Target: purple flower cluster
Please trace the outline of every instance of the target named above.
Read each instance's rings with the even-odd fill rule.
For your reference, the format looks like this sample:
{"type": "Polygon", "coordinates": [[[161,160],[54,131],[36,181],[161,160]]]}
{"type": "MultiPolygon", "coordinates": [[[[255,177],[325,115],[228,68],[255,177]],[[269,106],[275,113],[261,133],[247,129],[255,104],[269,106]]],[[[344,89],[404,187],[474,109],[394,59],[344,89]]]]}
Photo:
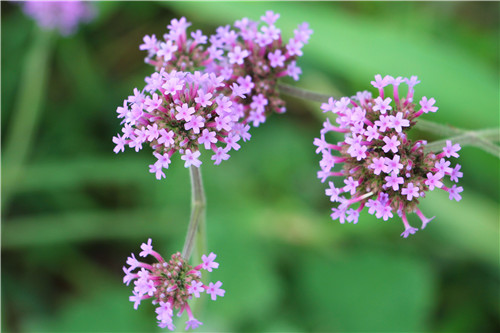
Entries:
{"type": "Polygon", "coordinates": [[[434,98],[423,97],[419,102],[419,107],[413,103],[414,86],[420,82],[416,76],[407,78],[376,75],[372,85],[378,89],[379,95],[375,99],[369,91],[359,92],[351,98],[343,97],[339,100],[330,99],[320,107],[325,112],[333,112],[336,116],[336,126],[327,119],[323,126],[320,138],[315,138],[314,143],[317,147],[316,154],[322,154],[318,176],[323,183],[330,177],[344,177],[342,185],[329,180],[329,187],[325,192],[332,202],[339,202],[338,207],[332,208],[331,218],[342,222],[357,223],[361,211],[366,205],[368,213],[387,221],[396,212],[402,219],[405,229],[401,236],[407,237],[419,230],[410,226],[406,214],[415,212],[422,221],[421,230],[434,218],[427,218],[418,208],[418,198],[424,197],[426,192],[438,188],[448,192],[450,200],[454,199],[460,201],[463,188],[456,185],[449,187],[444,185],[443,178],[448,175],[450,180],[456,182],[463,176],[458,163],[452,168],[447,158],[457,157],[461,146],[447,141],[443,151],[437,154],[424,152],[425,141],[412,142],[407,136],[407,132],[415,125],[418,117],[425,113],[437,111],[434,98]],[[329,132],[344,133],[344,141],[333,144],[326,142],[325,135],[329,132]],[[402,82],[408,85],[407,97],[399,97],[399,87],[402,82]],[[384,88],[392,85],[392,98],[385,96],[384,88]],[[343,162],[343,166],[340,170],[335,166],[343,162]],[[358,209],[351,207],[359,203],[358,209]]]}
{"type": "Polygon", "coordinates": [[[155,173],[158,180],[165,177],[163,169],[168,167],[172,154],[179,152],[186,166],[200,167],[200,146],[213,152],[212,159],[216,165],[230,157],[228,153],[231,149],[238,150],[240,140],[246,141],[250,139],[250,124],[255,127],[265,122],[267,115],[273,111],[281,113],[285,111],[284,103],[279,97],[276,85],[278,78],[287,75],[297,80],[301,70],[296,65],[296,58],[302,55],[302,47],[307,42],[312,32],[306,23],[301,24],[287,44],[283,44],[280,30],[273,25],[280,16],[269,10],[259,23],[244,18],[234,24],[234,30],[229,26],[219,27],[214,35],[207,37],[199,30],[187,35],[187,29],[191,24],[184,18],[172,20],[162,40],[158,40],[155,35],[145,36],[140,49],[148,52],[145,61],[155,67],[156,72],[146,78],[146,85],[143,90],[134,89],[134,94],[128,97],[121,106],[117,108],[118,118],[122,119],[122,133],[113,138],[115,153],[123,151],[126,145],[139,151],[144,143],[150,144],[157,161],[150,166],[150,172],[155,173]]]}
{"type": "Polygon", "coordinates": [[[45,29],[57,29],[64,36],[70,35],[74,33],[81,22],[89,22],[95,15],[95,11],[92,5],[83,1],[23,1],[23,10],[25,14],[35,19],[39,26],[45,29]]]}
{"type": "Polygon", "coordinates": [[[125,274],[123,281],[127,286],[134,280],[134,289],[129,301],[134,302],[134,309],[138,308],[142,300],[151,298],[153,304],[157,306],[156,310],[159,327],[174,330],[173,319],[173,311],[177,309],[179,317],[185,310],[189,318],[186,324],[186,331],[190,328],[194,329],[203,324],[193,316],[188,302],[192,297],[199,298],[201,293],[205,292],[210,295],[212,300],[216,300],[217,296],[223,297],[226,291],[220,288],[223,282],[217,281],[214,285],[211,281],[208,286],[201,283],[201,269],[211,272],[220,265],[215,261],[216,255],[211,252],[209,256],[203,255],[201,264],[193,268],[182,257],[180,253],[172,254],[170,261],[165,261],[161,255],[152,249],[151,239],[146,243],[142,243],[139,256],[144,257],[151,255],[159,262],[150,264],[138,261],[133,254],[127,258],[127,267],[122,267],[125,274]]]}

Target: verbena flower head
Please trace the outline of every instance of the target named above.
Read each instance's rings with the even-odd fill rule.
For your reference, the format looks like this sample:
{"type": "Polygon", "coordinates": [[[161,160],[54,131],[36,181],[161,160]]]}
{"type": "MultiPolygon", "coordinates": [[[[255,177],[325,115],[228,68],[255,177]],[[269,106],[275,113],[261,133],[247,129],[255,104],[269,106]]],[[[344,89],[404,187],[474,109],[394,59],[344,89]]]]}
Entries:
{"type": "Polygon", "coordinates": [[[25,14],[33,18],[42,29],[55,29],[65,36],[75,33],[77,28],[80,23],[90,21],[95,15],[95,9],[90,3],[82,1],[26,1],[22,3],[25,14]]]}
{"type": "Polygon", "coordinates": [[[413,103],[414,86],[419,82],[416,76],[407,78],[376,75],[372,85],[378,89],[379,96],[374,98],[370,92],[364,91],[351,98],[343,97],[339,100],[330,99],[320,107],[325,112],[333,112],[336,116],[336,126],[328,120],[324,123],[320,138],[315,138],[314,143],[317,147],[316,153],[322,155],[318,177],[324,182],[331,177],[335,180],[328,182],[329,187],[325,192],[332,202],[339,203],[332,210],[331,218],[342,222],[358,223],[359,214],[365,206],[369,213],[386,221],[396,213],[402,218],[405,229],[401,235],[405,238],[419,230],[408,223],[407,214],[415,212],[422,221],[421,230],[435,217],[428,218],[418,209],[419,199],[425,197],[426,192],[437,188],[447,191],[450,199],[460,201],[463,188],[456,185],[449,187],[444,184],[445,175],[455,182],[462,177],[459,164],[450,167],[449,157],[457,157],[461,146],[447,141],[441,153],[424,152],[426,141],[411,142],[406,134],[416,123],[418,117],[425,113],[437,111],[434,98],[424,98],[417,104],[413,103]],[[327,142],[325,136],[329,132],[344,133],[344,141],[334,144],[327,142]],[[399,85],[405,82],[408,86],[407,96],[400,98],[399,93],[399,85]],[[392,86],[392,97],[386,97],[384,88],[392,86]]]}
{"type": "Polygon", "coordinates": [[[142,89],[134,89],[134,93],[125,100],[122,106],[117,108],[118,118],[122,119],[122,133],[113,138],[116,154],[128,146],[139,152],[145,143],[151,146],[157,161],[150,165],[150,172],[156,174],[157,180],[165,177],[163,169],[167,168],[174,153],[179,152],[186,166],[200,167],[200,146],[214,153],[211,158],[216,165],[230,157],[229,152],[240,148],[239,140],[250,140],[250,125],[257,126],[265,121],[271,111],[285,112],[284,103],[279,97],[276,88],[277,79],[288,74],[297,80],[300,70],[296,65],[296,58],[302,54],[301,48],[308,40],[312,32],[306,23],[301,24],[287,44],[283,44],[280,30],[273,25],[280,15],[268,11],[259,23],[245,18],[236,22],[234,30],[229,26],[219,27],[216,34],[208,37],[199,30],[188,34],[187,28],[192,24],[184,18],[174,19],[167,27],[168,31],[160,42],[155,35],[145,36],[139,48],[148,53],[145,61],[155,67],[156,72],[146,79],[146,86],[142,89]]]}
{"type": "Polygon", "coordinates": [[[115,153],[123,151],[126,145],[137,151],[141,150],[144,144],[150,145],[157,160],[154,164],[150,165],[150,172],[155,173],[158,180],[165,177],[163,170],[169,167],[171,156],[178,151],[181,155],[181,159],[185,161],[185,167],[194,166],[198,167],[203,163],[199,160],[201,148],[214,152],[212,159],[216,165],[230,157],[228,153],[231,149],[238,150],[240,146],[237,141],[250,139],[249,128],[245,121],[241,104],[231,95],[226,96],[226,91],[222,82],[223,78],[214,74],[181,72],[173,71],[169,73],[162,71],[146,78],[147,84],[142,91],[135,89],[134,94],[125,99],[123,107],[117,108],[118,118],[123,118],[122,135],[118,134],[113,140],[116,144],[115,153]]]}
{"type": "Polygon", "coordinates": [[[210,283],[206,285],[201,282],[202,270],[210,272],[214,269],[218,268],[219,264],[215,262],[216,256],[213,252],[208,256],[202,255],[202,263],[194,268],[186,262],[179,253],[173,254],[170,260],[165,261],[161,255],[153,250],[151,239],[141,245],[140,257],[153,256],[157,262],[150,264],[138,261],[134,254],[127,258],[128,267],[124,266],[123,270],[125,274],[123,281],[128,286],[133,280],[134,286],[133,295],[129,298],[134,304],[134,309],[138,308],[142,300],[151,299],[156,308],[158,327],[174,330],[173,315],[176,310],[179,317],[185,310],[188,316],[186,323],[186,330],[199,327],[202,323],[195,318],[188,303],[193,297],[200,298],[202,293],[207,293],[214,300],[225,295],[225,290],[220,288],[223,282],[210,283]]]}
{"type": "Polygon", "coordinates": [[[280,99],[276,86],[277,78],[288,75],[298,81],[301,70],[296,64],[297,58],[303,54],[302,47],[307,43],[312,32],[307,23],[303,23],[294,31],[294,35],[287,44],[283,43],[281,32],[274,24],[280,15],[268,10],[258,23],[247,18],[236,21],[233,27],[228,25],[217,28],[216,33],[210,37],[204,36],[200,30],[187,34],[187,28],[192,24],[183,17],[179,20],[175,19],[167,26],[168,32],[163,35],[163,41],[158,40],[155,35],[145,36],[140,49],[148,52],[145,61],[154,66],[157,71],[163,69],[168,72],[172,70],[187,71],[201,70],[224,77],[225,88],[233,94],[242,98],[243,111],[248,119],[256,126],[265,121],[266,115],[273,111],[280,113],[285,111],[284,102],[280,99]]]}

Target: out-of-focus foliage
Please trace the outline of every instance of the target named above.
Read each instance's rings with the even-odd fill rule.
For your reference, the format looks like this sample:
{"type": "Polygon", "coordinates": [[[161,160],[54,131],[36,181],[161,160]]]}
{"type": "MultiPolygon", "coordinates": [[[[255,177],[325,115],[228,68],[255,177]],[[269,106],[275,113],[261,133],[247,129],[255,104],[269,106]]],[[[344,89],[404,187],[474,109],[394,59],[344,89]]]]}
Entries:
{"type": "MultiPolygon", "coordinates": [[[[146,166],[152,162],[149,150],[114,155],[111,137],[120,129],[115,110],[151,70],[138,48],[144,34],[162,35],[171,18],[183,16],[207,34],[246,15],[255,20],[268,9],[282,14],[277,24],[286,36],[303,20],[315,31],[300,61],[304,75],[296,85],[313,91],[350,94],[367,89],[374,74],[418,75],[422,82],[416,88],[416,97],[434,96],[440,109],[425,119],[470,129],[499,127],[498,3],[450,2],[403,3],[255,2],[228,3],[216,2],[97,2],[99,17],[71,38],[53,38],[50,52],[45,96],[20,178],[2,212],[2,330],[6,332],[39,332],[156,331],[153,307],[143,306],[136,312],[127,300],[132,288],[122,285],[122,267],[127,256],[149,237],[153,237],[156,249],[166,255],[181,249],[189,216],[189,174],[178,157],[173,161],[165,180],[157,181],[146,166]]],[[[202,165],[208,203],[207,212],[209,250],[219,254],[221,268],[213,273],[212,279],[224,281],[226,296],[216,303],[206,302],[206,311],[199,316],[205,331],[491,331],[500,331],[499,307],[498,160],[475,148],[463,148],[460,161],[464,173],[462,202],[450,202],[444,191],[434,191],[421,203],[426,214],[438,216],[426,229],[405,240],[398,238],[402,228],[400,221],[382,222],[364,214],[357,225],[340,225],[329,218],[329,202],[316,175],[318,160],[312,142],[324,119],[318,104],[287,97],[288,113],[270,117],[230,160],[215,168],[206,155],[202,165]]],[[[2,1],[2,151],[6,145],[16,106],[26,56],[41,34],[33,22],[22,14],[18,6],[2,1]]],[[[433,140],[441,137],[417,131],[413,136],[433,140]]]]}

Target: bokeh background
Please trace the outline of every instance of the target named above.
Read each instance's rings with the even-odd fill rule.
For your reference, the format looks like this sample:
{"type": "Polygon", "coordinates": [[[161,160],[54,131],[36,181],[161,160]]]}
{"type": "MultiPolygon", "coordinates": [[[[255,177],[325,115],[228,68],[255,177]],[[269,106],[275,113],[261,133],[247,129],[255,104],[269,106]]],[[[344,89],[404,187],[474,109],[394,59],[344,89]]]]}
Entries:
{"type": "MultiPolygon", "coordinates": [[[[137,50],[144,34],[162,35],[171,19],[184,16],[206,34],[245,16],[256,20],[268,9],[282,14],[277,24],[287,39],[298,24],[306,20],[315,31],[299,62],[303,72],[300,82],[285,81],[298,87],[329,94],[348,94],[371,88],[369,83],[375,74],[418,75],[422,82],[416,87],[416,97],[434,96],[440,109],[424,119],[466,129],[499,128],[499,2],[346,3],[314,2],[194,2],[96,2],[97,18],[69,38],[46,34],[12,2],[2,2],[1,116],[2,124],[2,302],[1,329],[5,332],[157,332],[153,306],[144,304],[136,312],[127,300],[132,288],[123,285],[121,268],[130,252],[138,253],[140,244],[152,236],[156,250],[166,255],[181,250],[189,217],[190,189],[188,172],[177,155],[163,181],[157,181],[147,168],[153,159],[149,149],[114,155],[111,137],[120,130],[115,109],[153,70],[143,62],[144,53],[137,50]]],[[[216,302],[206,302],[204,312],[197,316],[205,324],[197,331],[454,332],[500,332],[499,297],[499,160],[478,148],[464,147],[461,152],[463,200],[450,202],[445,191],[434,191],[420,204],[425,214],[438,216],[428,227],[407,239],[399,238],[404,226],[397,218],[383,223],[364,212],[357,225],[342,225],[330,219],[330,204],[316,175],[319,159],[312,144],[324,120],[318,104],[286,96],[288,113],[271,116],[263,126],[252,130],[252,139],[222,165],[214,167],[206,155],[202,169],[208,201],[207,217],[209,250],[217,253],[221,266],[210,278],[223,281],[227,295],[216,302]]],[[[412,137],[436,140],[444,137],[415,130],[412,137]]],[[[418,227],[418,219],[412,215],[411,220],[418,227]]]]}

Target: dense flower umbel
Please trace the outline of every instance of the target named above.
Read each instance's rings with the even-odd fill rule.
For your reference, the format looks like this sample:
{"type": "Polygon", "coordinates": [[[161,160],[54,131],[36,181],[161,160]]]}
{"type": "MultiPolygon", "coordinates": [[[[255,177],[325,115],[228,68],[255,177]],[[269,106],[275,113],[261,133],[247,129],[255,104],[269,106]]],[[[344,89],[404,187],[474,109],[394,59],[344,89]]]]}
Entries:
{"type": "Polygon", "coordinates": [[[158,41],[155,35],[144,36],[144,42],[139,48],[148,52],[145,61],[155,67],[158,72],[162,68],[166,71],[175,70],[184,71],[203,70],[223,77],[226,89],[236,96],[240,96],[245,118],[256,126],[265,121],[267,114],[273,111],[280,113],[285,111],[284,103],[280,98],[276,88],[277,78],[288,75],[298,80],[301,70],[296,64],[297,58],[303,54],[302,47],[307,43],[312,32],[309,28],[307,23],[302,23],[287,44],[283,43],[280,29],[276,28],[274,24],[280,15],[268,10],[265,15],[261,17],[261,21],[257,22],[244,18],[235,22],[234,27],[228,25],[218,28],[215,35],[209,37],[205,36],[198,30],[187,35],[187,28],[191,25],[183,16],[180,20],[175,19],[167,26],[168,32],[163,37],[163,41],[158,41]]]}
{"type": "Polygon", "coordinates": [[[188,72],[174,72],[168,73],[163,70],[146,78],[147,84],[143,92],[135,89],[134,94],[124,101],[123,107],[117,108],[118,118],[123,118],[122,134],[112,138],[116,146],[114,152],[124,151],[125,144],[139,152],[145,142],[153,148],[153,154],[157,159],[156,163],[150,165],[150,172],[155,173],[157,179],[165,178],[163,168],[168,168],[171,156],[177,151],[181,153],[181,159],[185,161],[185,168],[193,165],[197,167],[201,166],[199,147],[203,147],[214,152],[212,159],[216,165],[230,157],[228,153],[231,149],[238,150],[241,146],[237,143],[242,138],[244,142],[250,138],[249,126],[245,124],[240,104],[231,95],[226,96],[222,77],[211,74],[196,72],[192,74],[188,72]]]}
{"type": "Polygon", "coordinates": [[[296,58],[302,54],[301,48],[308,40],[311,33],[306,22],[300,25],[287,45],[283,45],[280,30],[273,25],[280,15],[269,11],[261,18],[265,24],[259,28],[259,23],[244,19],[235,23],[236,30],[231,30],[229,26],[218,28],[216,34],[208,38],[199,29],[187,36],[187,29],[191,24],[184,18],[172,20],[161,42],[153,35],[144,37],[144,42],[139,48],[149,53],[145,61],[154,66],[157,72],[146,78],[146,85],[143,90],[134,89],[134,94],[128,97],[121,106],[117,108],[118,118],[123,118],[122,133],[113,138],[115,153],[123,151],[126,145],[139,151],[144,143],[149,144],[157,161],[150,166],[150,172],[155,173],[158,180],[165,177],[164,168],[168,168],[171,156],[179,151],[186,167],[200,165],[200,146],[215,153],[211,158],[216,165],[230,157],[228,153],[231,149],[239,150],[239,139],[246,141],[250,139],[250,124],[257,126],[266,121],[266,115],[272,111],[284,112],[284,104],[275,88],[277,78],[288,74],[297,80],[301,70],[296,66],[296,58]]]}
{"type": "Polygon", "coordinates": [[[74,33],[81,22],[89,22],[95,15],[95,11],[92,5],[83,1],[26,1],[22,3],[25,14],[35,19],[39,26],[44,29],[57,29],[63,35],[69,35],[74,33]]]}
{"type": "Polygon", "coordinates": [[[405,238],[419,230],[410,226],[407,217],[408,213],[415,212],[422,221],[421,230],[435,217],[427,218],[418,208],[418,198],[424,197],[426,192],[438,188],[448,192],[450,200],[454,199],[460,201],[463,188],[456,185],[449,187],[444,185],[443,178],[448,175],[451,181],[457,182],[462,176],[459,163],[452,169],[447,158],[457,157],[461,147],[448,141],[441,153],[424,153],[425,141],[410,142],[406,134],[416,123],[418,117],[425,113],[437,111],[434,98],[423,97],[418,106],[413,103],[414,86],[419,83],[416,76],[405,78],[376,75],[372,85],[379,89],[379,96],[375,98],[367,91],[360,92],[352,98],[344,97],[337,101],[332,98],[321,106],[322,111],[336,113],[336,127],[327,119],[321,132],[321,137],[313,140],[317,148],[316,153],[322,154],[318,176],[323,183],[330,177],[343,177],[343,183],[329,181],[329,187],[325,192],[332,202],[339,202],[338,207],[332,208],[331,218],[342,223],[348,222],[357,223],[360,211],[366,206],[369,213],[385,220],[393,217],[393,212],[397,212],[404,224],[405,230],[401,235],[405,238]],[[324,135],[329,132],[345,133],[344,141],[333,144],[327,142],[324,135]],[[400,97],[398,88],[404,81],[409,87],[406,97],[400,97]],[[384,87],[393,85],[393,98],[384,96],[384,87]],[[335,165],[343,162],[342,170],[338,170],[335,165]],[[351,207],[359,203],[358,208],[351,207]]]}
{"type": "Polygon", "coordinates": [[[217,296],[223,297],[226,291],[220,288],[223,282],[210,283],[207,287],[201,281],[201,269],[210,272],[220,265],[214,261],[216,256],[213,252],[208,256],[202,255],[202,264],[192,268],[182,257],[180,253],[173,254],[170,260],[166,261],[152,248],[151,239],[141,245],[142,251],[138,254],[142,257],[153,256],[158,262],[151,265],[137,260],[133,254],[127,258],[127,267],[122,267],[125,274],[123,281],[127,286],[134,280],[134,289],[129,301],[134,302],[134,309],[138,308],[142,300],[151,298],[153,304],[157,306],[156,310],[159,327],[174,330],[173,319],[173,311],[177,309],[179,317],[185,310],[189,318],[186,324],[186,330],[197,327],[203,324],[195,319],[187,301],[194,297],[199,298],[201,293],[205,292],[210,295],[212,300],[216,300],[217,296]]]}

